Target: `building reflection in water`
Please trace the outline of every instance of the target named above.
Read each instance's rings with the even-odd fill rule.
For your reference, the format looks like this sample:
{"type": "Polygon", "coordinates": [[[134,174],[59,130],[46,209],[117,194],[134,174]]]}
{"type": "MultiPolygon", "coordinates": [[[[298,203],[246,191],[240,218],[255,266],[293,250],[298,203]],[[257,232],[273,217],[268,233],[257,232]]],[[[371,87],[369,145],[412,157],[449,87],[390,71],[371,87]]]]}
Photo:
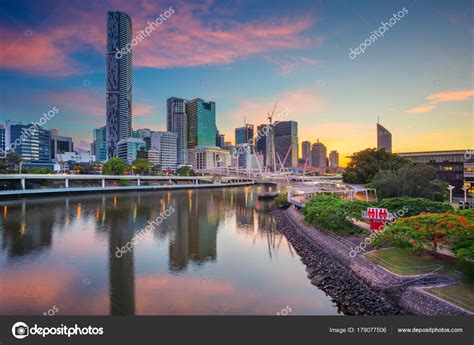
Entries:
{"type": "Polygon", "coordinates": [[[211,192],[210,195],[189,192],[185,194],[181,193],[177,194],[176,201],[179,206],[170,218],[170,223],[175,224],[175,229],[170,239],[169,250],[169,269],[174,272],[178,272],[186,269],[190,261],[199,265],[209,261],[216,261],[216,248],[217,232],[219,220],[219,214],[225,211],[222,203],[216,200],[217,194],[211,192]]]}
{"type": "MultiPolygon", "coordinates": [[[[266,201],[258,200],[255,188],[240,188],[211,189],[203,190],[184,190],[169,192],[132,192],[124,193],[24,199],[12,202],[3,202],[0,220],[1,240],[2,252],[6,253],[6,259],[40,253],[46,251],[52,251],[53,231],[60,234],[68,232],[78,225],[86,227],[93,223],[95,237],[108,247],[107,254],[108,276],[104,283],[108,280],[109,309],[110,315],[132,315],[136,314],[135,257],[137,248],[132,245],[130,251],[120,257],[116,256],[117,248],[126,247],[136,233],[145,227],[148,221],[154,220],[172,205],[175,210],[169,217],[148,236],[161,242],[168,241],[168,270],[173,273],[180,273],[186,271],[190,264],[198,266],[209,264],[217,261],[217,235],[219,224],[235,219],[237,234],[255,240],[256,237],[267,240],[270,258],[282,241],[282,236],[275,228],[274,218],[269,214],[271,205],[266,201]]],[[[96,268],[84,266],[92,272],[96,268]]],[[[256,187],[260,191],[264,191],[265,187],[256,187]]]]}

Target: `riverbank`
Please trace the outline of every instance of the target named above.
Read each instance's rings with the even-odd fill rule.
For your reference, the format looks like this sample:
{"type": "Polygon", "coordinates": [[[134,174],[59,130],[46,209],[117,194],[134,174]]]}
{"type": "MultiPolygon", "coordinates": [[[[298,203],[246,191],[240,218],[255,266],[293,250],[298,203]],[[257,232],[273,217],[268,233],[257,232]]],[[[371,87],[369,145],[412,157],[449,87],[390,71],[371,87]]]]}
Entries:
{"type": "Polygon", "coordinates": [[[411,276],[398,276],[388,271],[361,255],[350,256],[352,245],[328,232],[306,225],[301,214],[293,206],[285,211],[280,211],[276,214],[278,226],[298,252],[307,268],[312,284],[329,294],[342,312],[352,315],[381,315],[404,314],[427,315],[466,315],[470,313],[450,303],[440,299],[420,289],[422,288],[456,283],[454,279],[433,273],[411,276]]]}
{"type": "Polygon", "coordinates": [[[129,191],[151,190],[158,191],[162,191],[184,189],[197,189],[210,188],[233,187],[252,185],[255,183],[253,182],[236,182],[234,183],[218,183],[196,184],[157,185],[153,186],[128,186],[106,187],[87,187],[65,188],[28,189],[22,190],[14,190],[0,191],[0,199],[8,199],[25,196],[29,196],[50,194],[59,195],[68,194],[87,193],[106,192],[129,191]]]}

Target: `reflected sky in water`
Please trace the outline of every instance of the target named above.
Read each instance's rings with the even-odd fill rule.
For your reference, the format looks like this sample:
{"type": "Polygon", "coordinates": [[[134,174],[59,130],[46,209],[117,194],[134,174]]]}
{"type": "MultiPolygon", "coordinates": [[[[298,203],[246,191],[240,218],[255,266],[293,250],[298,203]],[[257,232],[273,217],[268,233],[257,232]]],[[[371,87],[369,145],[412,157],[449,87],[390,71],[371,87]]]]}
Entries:
{"type": "Polygon", "coordinates": [[[292,314],[336,314],[337,310],[328,296],[310,284],[304,266],[291,246],[275,227],[275,221],[269,213],[272,206],[270,202],[257,199],[257,193],[269,187],[246,187],[196,190],[123,192],[92,195],[56,196],[0,201],[0,314],[41,314],[56,305],[59,315],[187,315],[256,314],[275,315],[287,306],[291,306],[292,314]],[[124,246],[151,221],[170,208],[175,210],[159,225],[136,243],[131,251],[120,258],[116,257],[117,248],[124,246]]]}

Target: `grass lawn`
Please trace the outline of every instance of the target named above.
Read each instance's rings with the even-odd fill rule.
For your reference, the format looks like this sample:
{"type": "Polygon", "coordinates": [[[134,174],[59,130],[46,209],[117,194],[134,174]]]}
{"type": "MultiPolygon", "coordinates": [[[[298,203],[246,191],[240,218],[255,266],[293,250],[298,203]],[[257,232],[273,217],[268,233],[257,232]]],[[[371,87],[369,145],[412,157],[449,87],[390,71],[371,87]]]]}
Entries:
{"type": "Polygon", "coordinates": [[[425,290],[441,298],[451,302],[460,306],[469,311],[474,312],[474,289],[473,285],[461,283],[461,284],[452,285],[438,288],[430,288],[425,290]]]}
{"type": "Polygon", "coordinates": [[[435,257],[429,254],[421,256],[415,255],[409,249],[403,248],[389,248],[368,253],[366,257],[393,272],[402,275],[412,275],[432,272],[437,269],[440,274],[455,276],[461,281],[459,284],[437,288],[432,288],[426,289],[426,291],[460,306],[467,310],[474,311],[474,263],[461,263],[457,261],[439,257],[435,257]]]}
{"type": "Polygon", "coordinates": [[[365,256],[391,271],[400,275],[411,275],[428,273],[440,267],[438,263],[419,256],[415,256],[410,250],[399,248],[391,248],[374,251],[369,253],[365,256]]]}

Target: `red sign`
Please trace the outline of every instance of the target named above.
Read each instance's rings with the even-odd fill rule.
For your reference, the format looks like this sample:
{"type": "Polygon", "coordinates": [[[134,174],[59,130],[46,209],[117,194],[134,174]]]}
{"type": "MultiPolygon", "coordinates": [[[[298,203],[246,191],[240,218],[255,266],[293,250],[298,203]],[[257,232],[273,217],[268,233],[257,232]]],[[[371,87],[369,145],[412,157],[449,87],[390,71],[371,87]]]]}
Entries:
{"type": "Polygon", "coordinates": [[[389,213],[387,209],[379,208],[368,208],[366,212],[362,212],[362,217],[370,220],[370,230],[376,231],[381,230],[381,229],[384,225],[384,221],[390,220],[393,219],[393,214],[389,213]]]}

